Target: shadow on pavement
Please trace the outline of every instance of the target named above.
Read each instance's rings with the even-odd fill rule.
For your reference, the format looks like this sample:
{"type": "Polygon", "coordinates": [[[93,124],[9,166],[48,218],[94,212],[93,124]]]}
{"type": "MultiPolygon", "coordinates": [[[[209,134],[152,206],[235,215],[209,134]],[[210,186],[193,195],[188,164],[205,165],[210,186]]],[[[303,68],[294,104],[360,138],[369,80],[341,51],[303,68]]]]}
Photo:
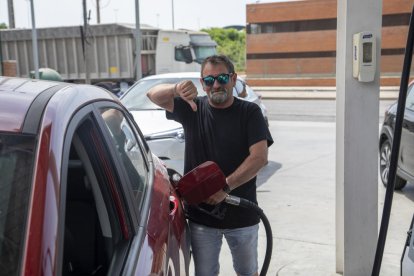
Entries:
{"type": "Polygon", "coordinates": [[[408,181],[406,185],[401,191],[397,191],[397,193],[403,194],[404,196],[414,202],[414,184],[409,182],[408,181]]]}
{"type": "Polygon", "coordinates": [[[259,187],[267,181],[275,172],[281,168],[282,168],[282,164],[273,161],[269,161],[267,165],[258,173],[257,177],[256,186],[259,187]]]}

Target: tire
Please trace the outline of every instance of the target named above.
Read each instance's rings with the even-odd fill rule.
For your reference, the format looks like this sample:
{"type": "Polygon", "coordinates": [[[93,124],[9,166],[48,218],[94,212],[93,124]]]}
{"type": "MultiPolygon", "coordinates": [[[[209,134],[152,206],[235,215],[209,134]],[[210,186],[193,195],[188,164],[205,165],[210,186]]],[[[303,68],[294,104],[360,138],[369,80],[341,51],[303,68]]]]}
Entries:
{"type": "MultiPolygon", "coordinates": [[[[391,150],[391,144],[389,140],[387,138],[382,144],[380,150],[380,174],[381,180],[384,186],[387,187],[388,178],[390,166],[391,150]]],[[[407,181],[397,175],[396,174],[395,185],[394,190],[400,190],[405,187],[407,181]]]]}

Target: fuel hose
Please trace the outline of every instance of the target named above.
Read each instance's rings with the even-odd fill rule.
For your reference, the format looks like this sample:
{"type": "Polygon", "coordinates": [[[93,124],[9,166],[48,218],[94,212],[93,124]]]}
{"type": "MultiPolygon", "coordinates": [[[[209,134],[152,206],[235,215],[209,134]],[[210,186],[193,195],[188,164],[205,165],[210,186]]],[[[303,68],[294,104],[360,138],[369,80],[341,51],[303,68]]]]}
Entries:
{"type": "Polygon", "coordinates": [[[381,265],[386,239],[387,232],[389,224],[391,210],[395,184],[395,180],[398,162],[398,157],[404,116],[405,106],[411,66],[413,50],[414,34],[414,21],[413,23],[414,6],[411,14],[405,54],[402,74],[396,116],[393,139],[390,163],[387,185],[380,228],[377,245],[372,273],[371,276],[378,276],[380,271],[381,265]]]}
{"type": "Polygon", "coordinates": [[[243,208],[252,209],[256,211],[260,218],[265,228],[266,236],[267,243],[265,256],[260,274],[260,276],[265,276],[268,270],[271,258],[273,246],[273,239],[271,227],[269,221],[265,215],[262,209],[255,203],[245,199],[235,196],[229,195],[224,199],[227,204],[238,206],[243,208]]]}
{"type": "MultiPolygon", "coordinates": [[[[226,183],[225,176],[216,163],[211,161],[207,161],[192,170],[182,177],[172,169],[167,169],[169,174],[171,183],[176,187],[176,191],[184,201],[185,206],[192,205],[200,211],[205,213],[218,219],[223,219],[224,213],[220,211],[221,204],[212,210],[206,210],[197,205],[201,203],[207,198],[219,190],[223,188],[226,183]]],[[[270,263],[273,245],[273,238],[270,224],[262,209],[255,203],[246,199],[231,195],[226,195],[228,196],[224,199],[224,203],[240,207],[241,208],[252,209],[258,214],[264,226],[266,234],[266,239],[267,243],[265,256],[260,274],[260,276],[266,276],[270,263]]]]}

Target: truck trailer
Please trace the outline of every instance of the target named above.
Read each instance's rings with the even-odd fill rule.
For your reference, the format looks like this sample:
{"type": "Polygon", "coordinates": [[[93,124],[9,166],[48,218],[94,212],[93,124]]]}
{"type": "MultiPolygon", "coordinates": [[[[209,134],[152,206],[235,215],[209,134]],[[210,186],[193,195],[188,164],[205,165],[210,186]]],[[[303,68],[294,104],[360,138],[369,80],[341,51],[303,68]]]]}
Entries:
{"type": "MultiPolygon", "coordinates": [[[[88,25],[85,31],[84,26],[74,26],[41,28],[37,28],[39,68],[50,68],[57,71],[65,82],[82,83],[88,82],[110,89],[111,84],[115,87],[127,87],[136,81],[136,53],[135,24],[100,24],[98,25],[88,25]]],[[[205,32],[186,30],[164,30],[146,25],[141,25],[140,29],[141,37],[141,65],[143,77],[154,74],[174,72],[199,71],[201,63],[206,57],[216,53],[216,42],[205,32]]],[[[12,60],[16,62],[16,77],[32,77],[34,69],[32,42],[32,29],[6,29],[0,31],[0,62],[12,60]]]]}

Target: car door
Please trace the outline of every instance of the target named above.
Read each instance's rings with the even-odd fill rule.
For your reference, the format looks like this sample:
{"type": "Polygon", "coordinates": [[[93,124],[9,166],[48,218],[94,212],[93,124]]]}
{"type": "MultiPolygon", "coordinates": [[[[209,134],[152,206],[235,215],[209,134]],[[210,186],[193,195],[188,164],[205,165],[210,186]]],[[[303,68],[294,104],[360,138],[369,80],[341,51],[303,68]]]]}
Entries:
{"type": "Polygon", "coordinates": [[[134,238],[132,248],[126,262],[125,275],[166,274],[169,264],[169,256],[168,256],[170,224],[171,220],[170,199],[171,188],[166,170],[159,162],[154,166],[150,165],[151,155],[143,137],[138,128],[129,117],[128,113],[119,106],[113,105],[95,104],[107,130],[109,139],[116,149],[115,154],[121,164],[120,168],[126,176],[123,182],[123,188],[131,201],[131,210],[134,215],[134,229],[139,234],[134,238]]]}
{"type": "Polygon", "coordinates": [[[132,214],[130,201],[124,190],[125,175],[115,151],[114,146],[108,139],[107,131],[92,104],[80,110],[72,119],[65,137],[62,165],[61,213],[59,223],[59,236],[60,254],[57,275],[120,275],[124,269],[125,262],[130,250],[130,246],[135,235],[134,226],[136,220],[132,214]]]}
{"type": "Polygon", "coordinates": [[[411,86],[406,99],[406,105],[402,129],[401,139],[400,160],[400,167],[404,172],[410,176],[411,180],[414,179],[414,86],[411,86]]]}

